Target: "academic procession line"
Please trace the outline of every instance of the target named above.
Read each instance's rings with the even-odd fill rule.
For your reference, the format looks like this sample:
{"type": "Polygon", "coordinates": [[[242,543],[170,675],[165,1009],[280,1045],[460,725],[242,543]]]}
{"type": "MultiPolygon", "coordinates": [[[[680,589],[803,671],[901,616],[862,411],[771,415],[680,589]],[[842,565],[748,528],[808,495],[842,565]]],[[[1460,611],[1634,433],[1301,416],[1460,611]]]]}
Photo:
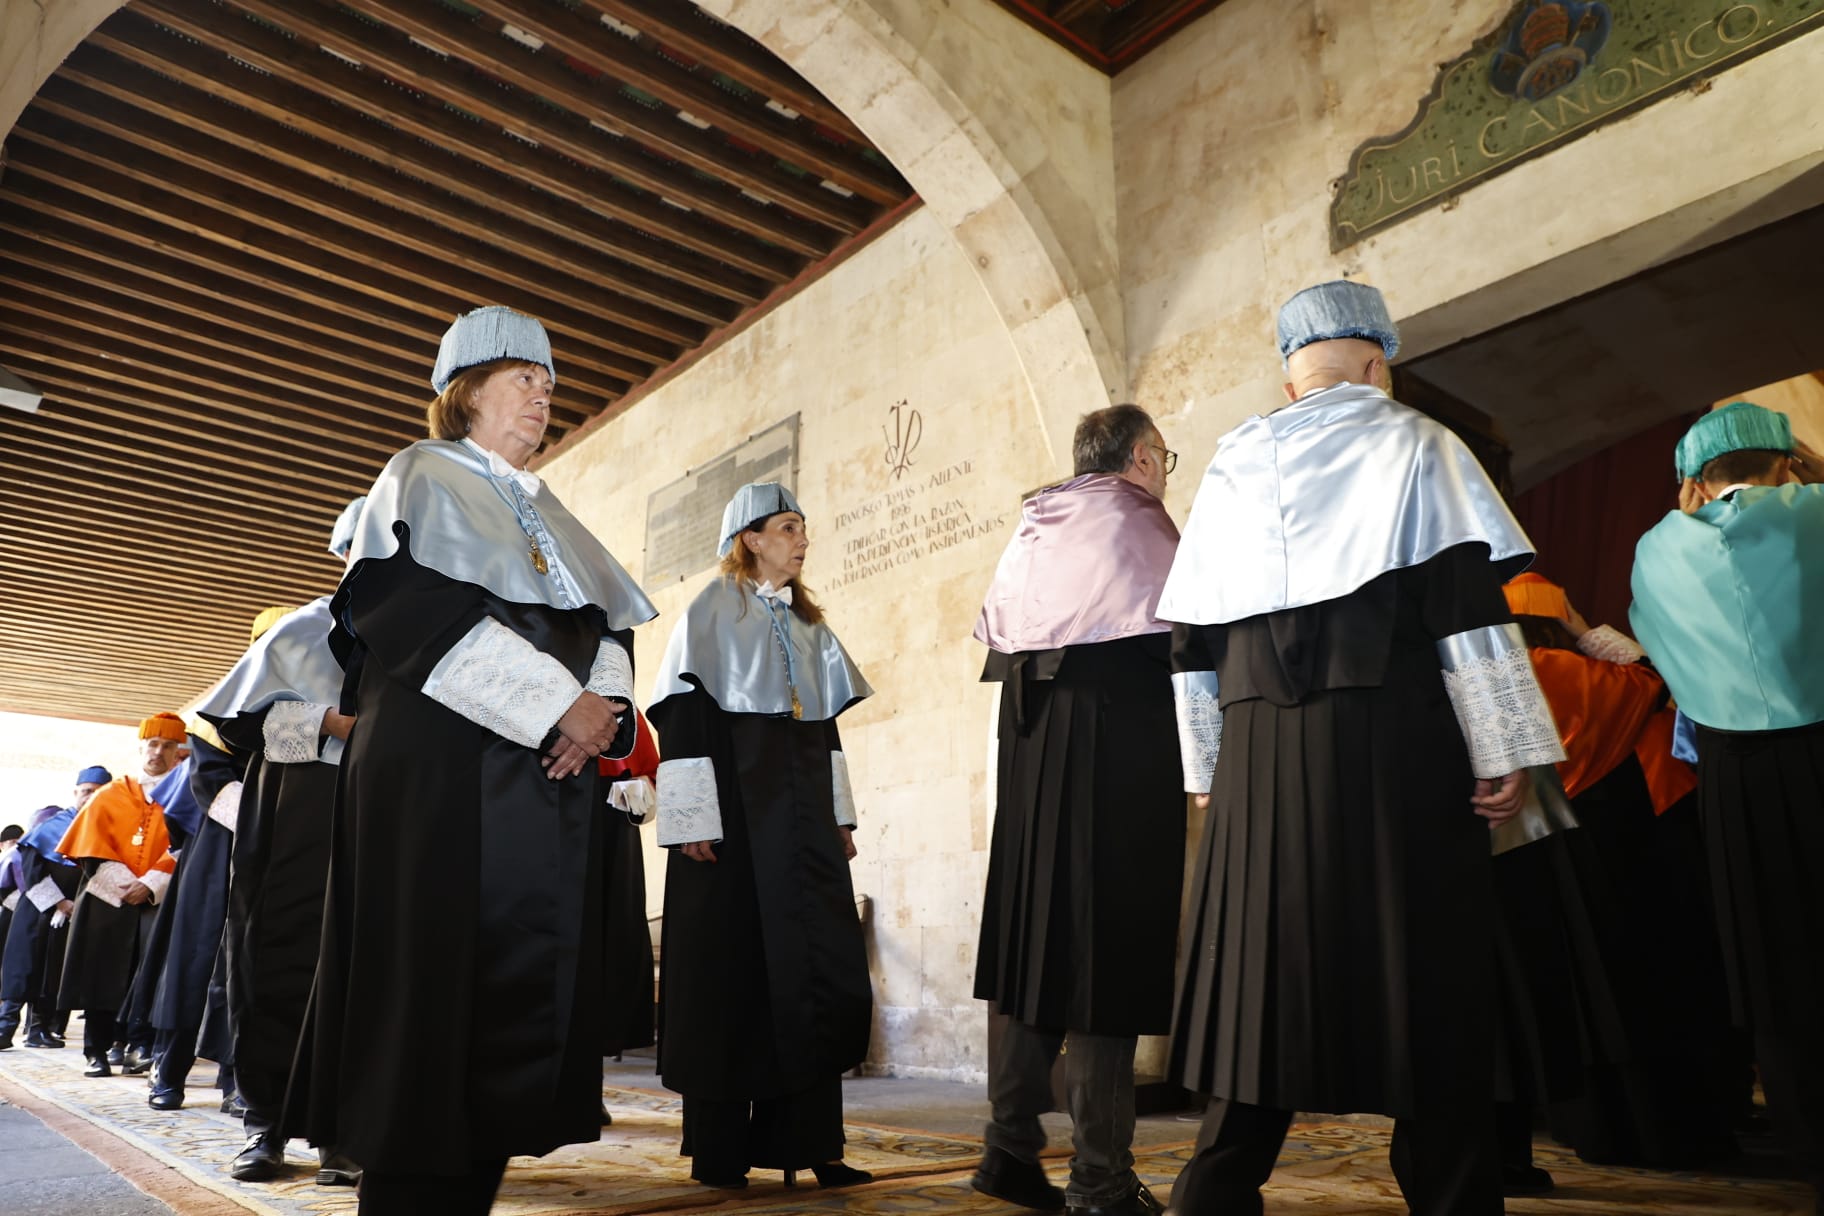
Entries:
{"type": "MultiPolygon", "coordinates": [[[[845,1111],[843,1077],[866,1058],[874,1006],[849,869],[860,815],[837,719],[873,692],[803,578],[815,516],[781,483],[743,485],[725,507],[715,572],[673,624],[643,711],[636,709],[632,633],[657,615],[642,589],[527,465],[543,441],[559,374],[539,320],[496,305],[456,317],[435,356],[426,428],[339,517],[329,544],[346,569],[331,595],[261,615],[246,653],[185,718],[159,711],[141,721],[138,771],[82,770],[69,807],[42,807],[0,844],[0,1051],[0,1072],[66,1110],[116,1072],[149,1076],[143,1101],[168,1128],[200,1080],[241,1128],[228,1174],[292,1202],[294,1140],[317,1150],[309,1187],[372,1216],[527,1209],[512,1170],[614,1173],[617,1213],[731,1202],[768,1211],[777,1172],[781,1210],[840,1210],[849,1187],[885,1212],[929,1202],[1112,1216],[1180,1215],[1245,1216],[1309,1177],[1311,1135],[1295,1111],[1388,1115],[1386,1211],[1488,1216],[1555,1187],[1533,1154],[1537,1126],[1567,1148],[1543,1157],[1607,1211],[1592,1165],[1662,1170],[1668,1197],[1770,1127],[1815,1212],[1824,1165],[1824,652],[1807,643],[1807,606],[1824,601],[1824,466],[1778,414],[1743,401],[1704,416],[1677,446],[1682,503],[1639,543],[1629,635],[1578,615],[1476,459],[1448,429],[1389,397],[1399,334],[1375,288],[1338,280],[1298,292],[1277,315],[1286,396],[1232,430],[1208,461],[1182,536],[1161,501],[1178,458],[1145,410],[1120,404],[1082,416],[1073,438],[1073,476],[1028,498],[974,628],[1000,699],[996,798],[975,994],[1003,1018],[980,1139],[912,1132],[891,1152],[845,1111]],[[1139,1035],[1170,1035],[1168,1079],[1209,1100],[1194,1145],[1136,1135],[1134,1061],[1139,1035]],[[656,1044],[657,1091],[611,1110],[602,1060],[656,1044]],[[668,855],[656,1009],[641,852],[647,823],[668,855]],[[1066,1187],[1045,1172],[1054,1066],[1062,1054],[1071,1143],[1066,1187]],[[632,1112],[665,1120],[633,1163],[590,1156],[632,1112]],[[1188,805],[1209,812],[1183,889],[1188,805]],[[907,1151],[957,1178],[918,1185],[907,1151]],[[77,1033],[84,1065],[51,1066],[77,1033]]],[[[1375,1159],[1376,1132],[1342,1132],[1336,1162],[1375,1159]]]]}

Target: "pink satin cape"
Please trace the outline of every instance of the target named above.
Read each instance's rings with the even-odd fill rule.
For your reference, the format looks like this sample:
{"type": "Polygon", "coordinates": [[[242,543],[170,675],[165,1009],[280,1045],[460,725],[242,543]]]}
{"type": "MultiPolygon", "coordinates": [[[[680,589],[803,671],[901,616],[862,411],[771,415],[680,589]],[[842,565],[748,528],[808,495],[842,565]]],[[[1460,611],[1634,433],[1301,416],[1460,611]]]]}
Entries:
{"type": "Polygon", "coordinates": [[[1111,474],[1088,474],[1039,493],[1023,503],[1020,526],[1000,559],[974,633],[975,639],[1002,653],[1046,650],[1167,631],[1171,625],[1155,617],[1160,595],[1177,549],[1180,534],[1161,502],[1142,488],[1111,474]]]}

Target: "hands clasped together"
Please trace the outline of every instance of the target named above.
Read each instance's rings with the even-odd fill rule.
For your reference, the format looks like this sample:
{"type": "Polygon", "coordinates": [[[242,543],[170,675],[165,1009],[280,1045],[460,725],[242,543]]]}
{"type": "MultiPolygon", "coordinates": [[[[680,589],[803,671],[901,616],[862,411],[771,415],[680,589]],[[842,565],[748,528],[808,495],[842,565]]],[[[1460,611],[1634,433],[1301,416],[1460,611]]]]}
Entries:
{"type": "Polygon", "coordinates": [[[549,779],[560,779],[576,775],[611,745],[620,728],[619,717],[630,709],[628,702],[618,699],[606,699],[591,691],[584,691],[557,722],[559,737],[543,760],[549,779]]]}

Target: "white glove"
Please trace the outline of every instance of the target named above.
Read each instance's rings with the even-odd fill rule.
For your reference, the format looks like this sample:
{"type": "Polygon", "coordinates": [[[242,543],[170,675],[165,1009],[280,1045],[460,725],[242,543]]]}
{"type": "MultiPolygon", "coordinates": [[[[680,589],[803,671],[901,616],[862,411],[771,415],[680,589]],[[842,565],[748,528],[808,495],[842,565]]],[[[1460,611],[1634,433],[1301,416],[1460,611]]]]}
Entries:
{"type": "Polygon", "coordinates": [[[649,777],[642,776],[631,780],[617,781],[610,786],[608,797],[609,803],[626,813],[630,821],[636,825],[642,825],[651,821],[655,817],[657,808],[655,787],[649,777]]]}
{"type": "Polygon", "coordinates": [[[69,916],[65,913],[61,911],[55,911],[50,918],[50,924],[53,929],[58,929],[64,927],[69,921],[69,916]]]}

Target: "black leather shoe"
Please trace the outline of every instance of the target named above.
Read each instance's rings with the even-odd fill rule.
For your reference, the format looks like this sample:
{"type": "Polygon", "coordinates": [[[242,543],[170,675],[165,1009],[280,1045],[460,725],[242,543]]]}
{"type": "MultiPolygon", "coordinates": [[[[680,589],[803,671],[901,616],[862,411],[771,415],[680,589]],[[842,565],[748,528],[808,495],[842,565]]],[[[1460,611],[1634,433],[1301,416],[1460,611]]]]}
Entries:
{"type": "Polygon", "coordinates": [[[1135,1192],[1123,1200],[1112,1204],[1074,1207],[1070,1209],[1071,1216],[1160,1216],[1164,1211],[1163,1206],[1143,1184],[1137,1184],[1135,1192]]]}
{"type": "Polygon", "coordinates": [[[612,1116],[604,1100],[600,1109],[600,1126],[605,1127],[612,1126],[613,1121],[612,1116]]]}
{"type": "Polygon", "coordinates": [[[335,1149],[326,1147],[319,1150],[320,1156],[320,1166],[314,1182],[319,1186],[340,1186],[353,1187],[359,1184],[362,1173],[361,1168],[353,1161],[335,1149]]]}
{"type": "Polygon", "coordinates": [[[244,1118],[247,1113],[248,1107],[237,1090],[228,1093],[221,1099],[220,1108],[221,1112],[238,1119],[244,1118]]]}
{"type": "Polygon", "coordinates": [[[123,1066],[125,1061],[123,1049],[119,1046],[115,1046],[106,1053],[106,1061],[111,1065],[117,1067],[123,1066]]]}
{"type": "Polygon", "coordinates": [[[699,1172],[698,1168],[692,1167],[691,1178],[700,1184],[711,1188],[735,1190],[748,1188],[749,1182],[745,1173],[723,1175],[708,1171],[699,1172]]]}
{"type": "Polygon", "coordinates": [[[63,1041],[41,1030],[31,1030],[24,1040],[24,1046],[29,1048],[60,1049],[65,1045],[63,1041]]]}
{"type": "Polygon", "coordinates": [[[1022,1161],[1003,1149],[989,1148],[985,1153],[971,1182],[972,1188],[978,1192],[1019,1206],[1046,1212],[1062,1211],[1066,1205],[1065,1191],[1049,1183],[1040,1163],[1022,1161]]]}
{"type": "Polygon", "coordinates": [[[12,1035],[8,1034],[0,1038],[0,1051],[10,1050],[14,1048],[14,1040],[12,1035]]]}
{"type": "Polygon", "coordinates": [[[150,1071],[154,1063],[151,1052],[143,1048],[131,1047],[124,1054],[120,1064],[123,1075],[132,1076],[142,1075],[150,1071]]]}
{"type": "Polygon", "coordinates": [[[154,1088],[148,1096],[148,1104],[152,1109],[166,1111],[180,1109],[184,1104],[184,1091],[180,1089],[163,1090],[154,1088]]]}
{"type": "Polygon", "coordinates": [[[269,1181],[282,1171],[284,1159],[284,1142],[275,1131],[266,1131],[248,1137],[244,1148],[232,1161],[229,1173],[235,1180],[247,1182],[269,1181]]]}
{"type": "Polygon", "coordinates": [[[873,1174],[848,1166],[843,1162],[839,1162],[813,1165],[811,1169],[818,1182],[820,1188],[829,1189],[861,1185],[873,1181],[873,1174]]]}
{"type": "Polygon", "coordinates": [[[108,1077],[113,1074],[106,1057],[90,1057],[87,1066],[82,1074],[87,1077],[108,1077]]]}
{"type": "Polygon", "coordinates": [[[1554,1190],[1555,1184],[1549,1172],[1536,1166],[1525,1166],[1503,1165],[1503,1195],[1516,1197],[1546,1194],[1554,1190]]]}

